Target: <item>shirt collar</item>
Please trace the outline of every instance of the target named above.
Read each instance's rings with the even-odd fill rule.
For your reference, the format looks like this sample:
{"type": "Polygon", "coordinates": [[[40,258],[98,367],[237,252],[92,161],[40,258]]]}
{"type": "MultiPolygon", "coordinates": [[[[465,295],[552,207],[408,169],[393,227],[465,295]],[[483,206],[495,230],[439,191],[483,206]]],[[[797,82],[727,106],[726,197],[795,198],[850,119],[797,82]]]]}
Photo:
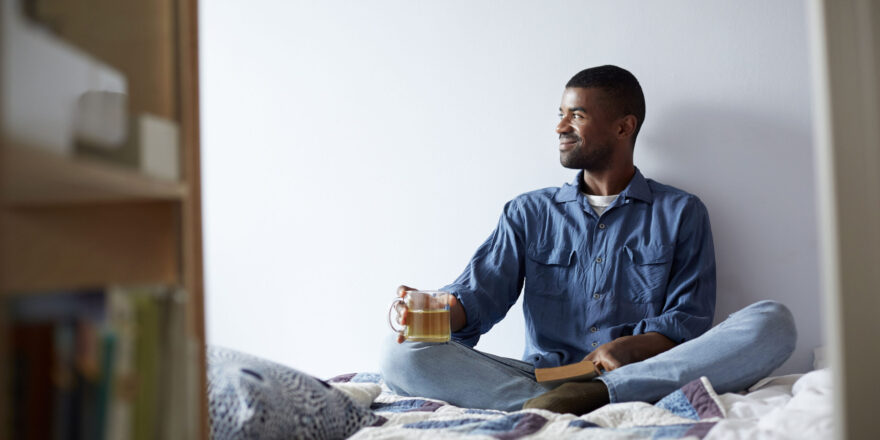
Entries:
{"type": "MultiPolygon", "coordinates": [[[[632,198],[644,201],[652,204],[653,196],[649,186],[646,180],[638,168],[636,166],[634,175],[626,188],[619,194],[625,198],[632,198]]],[[[554,197],[555,201],[561,203],[573,201],[577,201],[580,191],[581,182],[583,182],[583,169],[576,176],[572,183],[563,185],[556,193],[554,197]]]]}

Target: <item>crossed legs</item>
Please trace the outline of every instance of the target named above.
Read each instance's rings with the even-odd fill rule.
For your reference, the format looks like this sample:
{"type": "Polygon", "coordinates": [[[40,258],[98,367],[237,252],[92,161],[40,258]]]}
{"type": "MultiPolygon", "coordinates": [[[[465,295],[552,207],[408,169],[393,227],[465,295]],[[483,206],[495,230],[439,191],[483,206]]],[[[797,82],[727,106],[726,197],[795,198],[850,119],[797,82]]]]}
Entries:
{"type": "MultiPolygon", "coordinates": [[[[653,402],[700,376],[706,376],[719,393],[742,390],[768,375],[789,357],[795,346],[796,332],[792,315],[784,305],[774,301],[761,301],[736,312],[703,335],[644,361],[630,364],[604,374],[598,378],[607,388],[609,402],[640,401],[653,402]]],[[[380,369],[385,381],[391,389],[402,395],[419,396],[443,400],[455,406],[510,411],[520,409],[525,401],[540,395],[551,389],[535,382],[532,364],[517,360],[487,354],[455,342],[443,344],[409,343],[398,344],[390,338],[380,369]]]]}

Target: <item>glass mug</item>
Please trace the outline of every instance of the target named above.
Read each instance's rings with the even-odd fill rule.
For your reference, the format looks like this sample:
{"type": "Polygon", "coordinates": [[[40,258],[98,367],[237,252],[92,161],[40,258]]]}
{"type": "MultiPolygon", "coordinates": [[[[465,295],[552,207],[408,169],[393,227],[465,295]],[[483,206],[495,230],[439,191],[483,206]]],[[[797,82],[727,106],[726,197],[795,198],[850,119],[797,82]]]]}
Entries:
{"type": "Polygon", "coordinates": [[[407,341],[418,342],[431,342],[438,343],[447,342],[451,339],[449,297],[449,292],[437,291],[410,290],[405,292],[403,297],[395,299],[389,311],[389,324],[394,331],[403,335],[407,341]],[[391,314],[400,304],[405,305],[408,310],[407,324],[400,328],[395,327],[391,314]]]}

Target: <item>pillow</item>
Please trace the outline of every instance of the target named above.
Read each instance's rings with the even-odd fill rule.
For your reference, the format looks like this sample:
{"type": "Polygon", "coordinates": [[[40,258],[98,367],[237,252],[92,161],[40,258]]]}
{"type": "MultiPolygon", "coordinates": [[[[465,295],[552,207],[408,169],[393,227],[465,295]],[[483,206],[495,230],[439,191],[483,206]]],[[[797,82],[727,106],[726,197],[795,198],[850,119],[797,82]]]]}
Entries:
{"type": "Polygon", "coordinates": [[[229,349],[212,346],[208,348],[207,356],[209,408],[212,438],[216,440],[257,438],[262,439],[290,438],[305,439],[343,439],[353,434],[363,426],[374,423],[380,418],[367,408],[355,403],[344,393],[332,387],[325,382],[286,366],[229,349]]]}

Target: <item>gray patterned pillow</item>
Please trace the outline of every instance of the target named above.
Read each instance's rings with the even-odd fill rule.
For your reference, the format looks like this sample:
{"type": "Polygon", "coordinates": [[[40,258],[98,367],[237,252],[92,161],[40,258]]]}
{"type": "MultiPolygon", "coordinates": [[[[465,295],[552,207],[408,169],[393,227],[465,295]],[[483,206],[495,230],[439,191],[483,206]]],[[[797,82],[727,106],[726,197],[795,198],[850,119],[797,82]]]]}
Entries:
{"type": "Polygon", "coordinates": [[[264,359],[220,347],[209,347],[207,355],[209,408],[212,438],[216,440],[235,439],[278,439],[285,438],[308,439],[342,439],[351,435],[363,426],[375,423],[379,418],[368,409],[355,403],[345,394],[322,381],[293,369],[264,359]]]}

